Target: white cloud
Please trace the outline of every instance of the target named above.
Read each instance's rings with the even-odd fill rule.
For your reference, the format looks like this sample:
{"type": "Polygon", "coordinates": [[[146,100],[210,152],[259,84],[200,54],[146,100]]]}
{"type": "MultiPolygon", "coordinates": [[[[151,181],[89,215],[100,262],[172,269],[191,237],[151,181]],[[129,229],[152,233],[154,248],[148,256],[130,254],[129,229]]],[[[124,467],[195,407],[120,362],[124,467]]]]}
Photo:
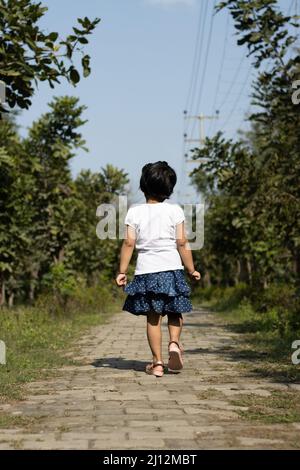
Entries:
{"type": "Polygon", "coordinates": [[[156,5],[165,7],[172,6],[180,5],[191,6],[195,4],[195,0],[146,0],[147,3],[151,5],[156,5]]]}

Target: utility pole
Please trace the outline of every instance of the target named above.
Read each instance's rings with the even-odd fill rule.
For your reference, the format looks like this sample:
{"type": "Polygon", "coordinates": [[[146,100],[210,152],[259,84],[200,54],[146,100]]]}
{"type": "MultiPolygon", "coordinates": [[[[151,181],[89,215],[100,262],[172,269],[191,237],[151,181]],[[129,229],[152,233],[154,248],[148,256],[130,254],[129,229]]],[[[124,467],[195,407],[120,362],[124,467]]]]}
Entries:
{"type": "MultiPolygon", "coordinates": [[[[182,113],[184,113],[184,119],[186,120],[191,119],[199,121],[199,138],[195,139],[191,138],[188,138],[188,134],[184,133],[184,144],[194,143],[192,142],[197,143],[199,148],[204,145],[205,141],[205,132],[204,125],[206,120],[218,119],[219,111],[216,111],[216,116],[208,116],[201,113],[201,114],[193,116],[188,116],[186,110],[182,113]]],[[[184,153],[183,157],[184,161],[183,163],[184,167],[182,170],[183,172],[182,177],[185,182],[185,176],[189,174],[189,172],[186,167],[186,164],[191,163],[196,163],[196,160],[187,159],[189,153],[184,153]]],[[[191,194],[187,193],[188,194],[183,195],[190,200],[191,194]]],[[[201,159],[202,163],[206,161],[206,159],[201,159]]]]}
{"type": "MultiPolygon", "coordinates": [[[[204,146],[205,139],[205,135],[204,124],[205,120],[209,120],[218,119],[219,115],[218,117],[219,112],[217,111],[215,116],[208,116],[203,114],[192,116],[187,116],[187,111],[184,111],[184,119],[188,119],[199,120],[199,138],[197,139],[188,138],[187,134],[184,134],[184,142],[186,143],[190,143],[194,142],[199,144],[200,148],[203,144],[204,146]]],[[[187,164],[188,163],[194,162],[194,160],[186,160],[187,164]]],[[[187,154],[184,155],[187,156],[187,154]]]]}

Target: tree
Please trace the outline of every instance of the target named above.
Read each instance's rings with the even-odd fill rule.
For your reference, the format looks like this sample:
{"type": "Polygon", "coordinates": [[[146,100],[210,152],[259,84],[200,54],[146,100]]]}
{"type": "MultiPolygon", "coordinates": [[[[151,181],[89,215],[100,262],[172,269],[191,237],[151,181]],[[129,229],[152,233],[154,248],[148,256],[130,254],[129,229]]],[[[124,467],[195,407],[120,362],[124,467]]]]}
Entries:
{"type": "Polygon", "coordinates": [[[94,282],[99,273],[103,275],[110,275],[117,270],[119,247],[120,243],[118,239],[114,240],[107,239],[103,240],[98,239],[96,235],[96,209],[98,205],[105,203],[114,203],[117,211],[117,196],[124,193],[127,185],[129,181],[128,176],[125,172],[108,164],[98,173],[93,173],[89,170],[82,170],[75,180],[76,196],[76,210],[73,221],[69,244],[67,245],[66,254],[70,267],[76,271],[83,273],[90,283],[94,282]]]}
{"type": "Polygon", "coordinates": [[[289,33],[289,26],[292,22],[292,18],[284,15],[278,10],[276,0],[229,0],[220,3],[218,9],[229,8],[237,30],[238,44],[247,46],[249,53],[260,72],[257,80],[253,85],[253,102],[257,107],[257,112],[251,115],[252,130],[236,142],[225,140],[220,133],[212,139],[207,139],[203,148],[194,150],[194,159],[199,162],[199,166],[192,174],[193,181],[197,188],[205,194],[209,203],[206,220],[207,257],[214,266],[207,266],[215,272],[221,272],[221,282],[225,284],[229,278],[231,283],[234,277],[264,287],[271,281],[300,281],[300,198],[299,129],[300,119],[299,106],[294,105],[291,100],[292,82],[299,73],[300,58],[295,49],[292,55],[290,49],[296,38],[289,33]],[[266,59],[271,67],[271,72],[266,72],[262,66],[266,59]],[[232,268],[236,261],[236,277],[232,268]],[[212,257],[212,253],[218,256],[212,257]]]}
{"type": "MultiPolygon", "coordinates": [[[[83,53],[83,48],[88,42],[87,38],[94,30],[99,21],[98,17],[91,22],[87,17],[78,19],[78,25],[72,28],[73,32],[64,39],[59,37],[57,32],[45,33],[38,24],[41,18],[45,15],[47,8],[40,3],[36,3],[32,0],[0,0],[0,79],[6,83],[7,101],[12,109],[16,104],[21,108],[29,108],[31,104],[31,98],[34,93],[34,85],[41,81],[47,81],[52,88],[63,78],[76,85],[80,79],[80,75],[72,60],[79,52],[82,56],[81,61],[84,78],[90,74],[90,56],[83,53]]],[[[1,111],[5,111],[2,107],[1,111]]]]}
{"type": "Polygon", "coordinates": [[[25,140],[19,137],[17,128],[13,122],[4,120],[0,122],[0,173],[1,177],[0,196],[0,272],[1,292],[0,303],[13,305],[15,299],[20,301],[29,299],[32,303],[50,272],[56,272],[55,265],[59,265],[63,272],[81,274],[90,285],[98,281],[99,276],[111,277],[117,266],[119,240],[99,240],[96,235],[97,218],[96,213],[97,206],[102,203],[115,203],[117,195],[123,193],[129,178],[124,171],[107,164],[98,174],[83,170],[74,181],[68,164],[78,148],[86,148],[79,129],[84,123],[82,116],[85,107],[80,105],[77,98],[71,97],[55,98],[49,106],[50,110],[33,123],[25,140]]]}
{"type": "Polygon", "coordinates": [[[246,1],[229,0],[220,4],[219,8],[228,7],[233,17],[239,38],[237,44],[247,44],[249,55],[254,57],[254,65],[259,68],[267,58],[270,67],[269,71],[262,70],[254,84],[253,103],[259,110],[249,118],[254,125],[255,139],[259,146],[260,158],[263,162],[261,170],[265,176],[265,184],[261,187],[260,194],[265,209],[276,226],[276,230],[293,257],[295,275],[300,279],[300,190],[299,186],[300,168],[299,158],[300,148],[300,139],[299,132],[300,120],[299,105],[295,105],[291,100],[293,82],[299,77],[300,69],[300,58],[299,49],[295,48],[291,52],[291,47],[295,42],[297,37],[289,33],[289,25],[298,26],[293,17],[283,15],[277,7],[277,0],[256,0],[246,1]]]}

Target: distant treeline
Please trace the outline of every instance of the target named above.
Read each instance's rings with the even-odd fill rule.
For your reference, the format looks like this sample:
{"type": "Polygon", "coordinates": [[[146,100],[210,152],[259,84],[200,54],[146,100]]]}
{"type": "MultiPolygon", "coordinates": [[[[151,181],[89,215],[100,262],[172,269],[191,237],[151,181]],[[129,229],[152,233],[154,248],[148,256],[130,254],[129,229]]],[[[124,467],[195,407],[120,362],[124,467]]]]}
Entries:
{"type": "Polygon", "coordinates": [[[99,240],[96,235],[96,209],[99,204],[106,202],[112,202],[117,195],[123,192],[128,179],[124,171],[108,165],[96,174],[86,170],[80,172],[76,178],[72,178],[69,163],[74,156],[74,150],[84,146],[84,142],[78,129],[84,122],[81,117],[84,107],[78,104],[78,99],[73,97],[61,97],[53,100],[47,113],[41,116],[31,127],[26,138],[20,138],[16,124],[10,119],[0,120],[0,304],[12,306],[15,301],[34,301],[37,294],[44,289],[56,289],[62,296],[71,290],[77,276],[88,285],[99,283],[99,279],[112,278],[117,267],[118,255],[118,240],[99,240]]]}
{"type": "Polygon", "coordinates": [[[300,79],[300,56],[296,41],[297,37],[291,34],[297,19],[282,14],[275,0],[252,0],[245,2],[231,0],[220,3],[219,8],[229,8],[237,31],[238,44],[247,47],[249,55],[253,60],[253,66],[258,69],[258,77],[252,86],[252,101],[257,111],[248,117],[252,125],[250,132],[241,134],[235,141],[228,140],[221,132],[206,141],[203,148],[193,150],[193,158],[199,163],[192,175],[192,180],[197,189],[205,195],[207,208],[205,222],[205,245],[203,250],[196,254],[205,286],[215,285],[228,286],[243,282],[257,288],[257,292],[273,283],[288,283],[299,285],[300,273],[300,104],[292,100],[294,82],[300,79]]]}

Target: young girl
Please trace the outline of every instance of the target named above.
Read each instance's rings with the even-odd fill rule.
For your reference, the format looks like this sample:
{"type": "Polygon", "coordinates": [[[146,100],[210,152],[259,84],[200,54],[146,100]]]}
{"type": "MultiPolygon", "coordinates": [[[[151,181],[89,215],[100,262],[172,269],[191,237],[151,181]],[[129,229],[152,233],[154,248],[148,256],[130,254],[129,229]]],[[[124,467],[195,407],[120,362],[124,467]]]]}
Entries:
{"type": "Polygon", "coordinates": [[[183,263],[190,276],[198,281],[201,277],[199,272],[195,270],[192,255],[185,235],[183,211],[179,205],[164,202],[172,193],[177,180],[175,171],[164,161],[149,163],[143,167],[140,182],[140,188],[146,197],[146,203],[133,206],[129,209],[125,219],[126,229],[125,238],[121,249],[120,268],[116,280],[117,286],[126,286],[124,290],[128,295],[122,309],[136,315],[147,315],[147,336],[153,357],[152,363],[147,365],[146,373],[159,377],[163,376],[164,370],[164,364],[162,358],[162,345],[161,320],[164,315],[168,315],[168,328],[170,336],[168,370],[172,372],[178,372],[183,368],[182,353],[182,348],[179,342],[183,323],[182,313],[192,311],[192,306],[189,299],[190,289],[185,279],[183,263]],[[138,252],[137,262],[134,274],[134,278],[127,286],[127,278],[126,274],[135,246],[138,252]]]}

